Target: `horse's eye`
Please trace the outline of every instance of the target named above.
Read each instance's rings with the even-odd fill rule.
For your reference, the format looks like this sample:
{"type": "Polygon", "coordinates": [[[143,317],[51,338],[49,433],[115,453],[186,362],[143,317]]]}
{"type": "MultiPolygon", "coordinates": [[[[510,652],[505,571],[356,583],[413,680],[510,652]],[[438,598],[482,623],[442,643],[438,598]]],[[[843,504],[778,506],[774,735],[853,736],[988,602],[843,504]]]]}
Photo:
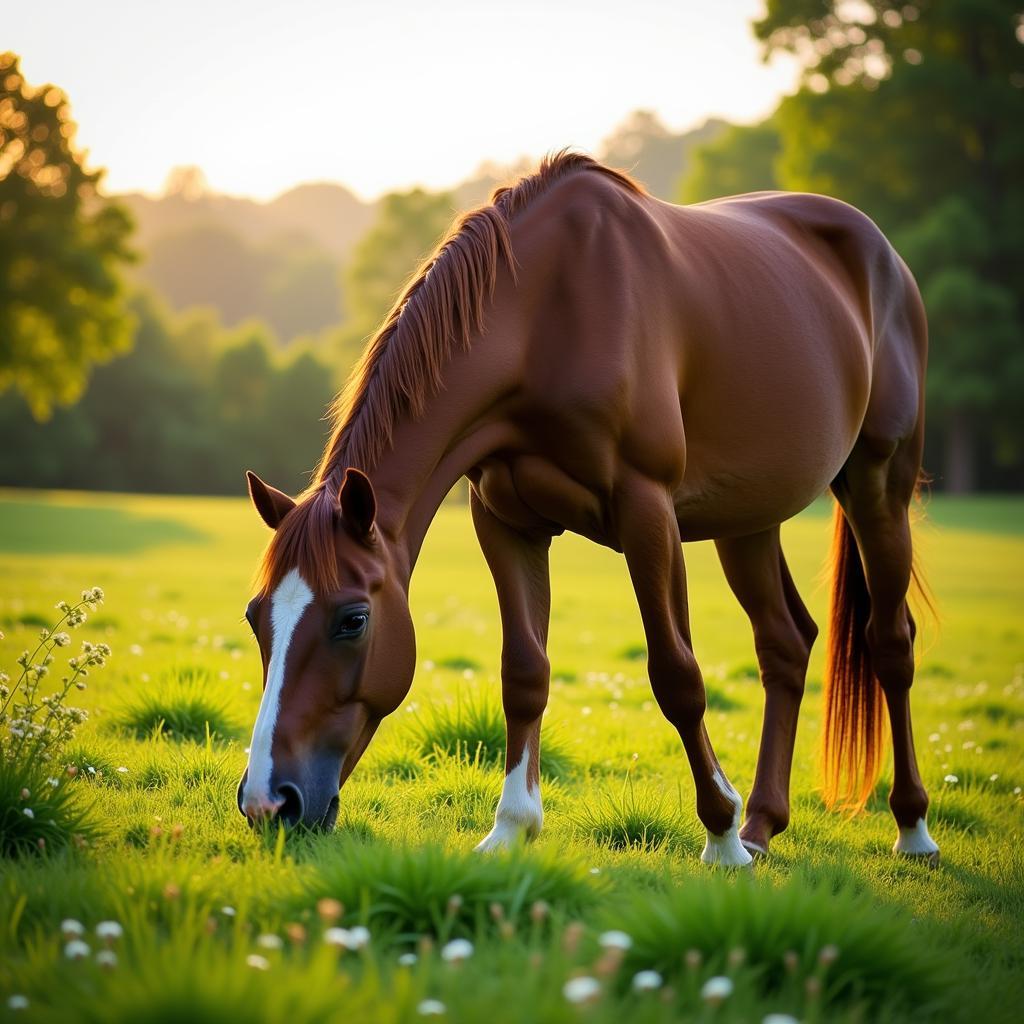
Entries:
{"type": "Polygon", "coordinates": [[[344,610],[338,617],[333,632],[333,638],[337,640],[354,640],[362,636],[366,629],[369,619],[369,611],[364,607],[344,610]]]}

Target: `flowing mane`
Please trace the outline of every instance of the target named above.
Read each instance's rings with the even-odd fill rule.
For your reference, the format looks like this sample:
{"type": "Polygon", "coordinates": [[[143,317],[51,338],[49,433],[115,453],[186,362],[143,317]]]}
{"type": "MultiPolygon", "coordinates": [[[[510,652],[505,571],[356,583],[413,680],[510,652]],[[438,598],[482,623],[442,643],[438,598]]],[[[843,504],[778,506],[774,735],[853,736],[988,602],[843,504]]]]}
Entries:
{"type": "Polygon", "coordinates": [[[409,281],[330,408],[332,431],[311,483],[275,533],[262,558],[255,581],[259,592],[267,592],[292,567],[298,566],[305,579],[321,594],[337,587],[334,535],[337,524],[337,488],[347,466],[372,469],[390,443],[395,425],[404,414],[421,415],[428,399],[439,391],[445,366],[457,348],[468,349],[474,335],[483,329],[486,306],[493,293],[502,259],[514,277],[517,268],[510,240],[510,220],[557,181],[576,172],[595,171],[640,194],[643,188],[624,173],[604,166],[586,155],[564,150],[544,158],[537,172],[495,189],[488,203],[462,215],[409,281]]]}

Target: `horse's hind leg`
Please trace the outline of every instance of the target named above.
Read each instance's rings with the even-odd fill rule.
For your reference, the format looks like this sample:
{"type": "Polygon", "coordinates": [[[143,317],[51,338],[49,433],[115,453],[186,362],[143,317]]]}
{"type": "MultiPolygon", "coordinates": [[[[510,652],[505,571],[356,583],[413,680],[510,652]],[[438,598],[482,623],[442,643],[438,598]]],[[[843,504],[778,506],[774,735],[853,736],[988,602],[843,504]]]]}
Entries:
{"type": "Polygon", "coordinates": [[[706,698],[703,680],[691,647],[685,573],[679,529],[670,493],[656,482],[635,475],[617,487],[615,515],[621,545],[635,591],[648,645],[648,669],[654,694],[664,715],[680,734],[694,777],[698,817],[707,830],[707,842],[701,859],[706,863],[737,867],[750,864],[752,857],[739,841],[738,830],[743,802],[725,775],[715,755],[704,725],[706,698]]]}
{"type": "Polygon", "coordinates": [[[753,854],[766,854],[771,838],[786,828],[789,820],[789,786],[797,724],[810,652],[818,631],[796,589],[781,549],[779,527],[758,534],[715,541],[717,550],[730,587],[751,621],[765,698],[764,718],[754,785],[747,805],[746,818],[740,834],[743,843],[753,854]]]}
{"type": "Polygon", "coordinates": [[[833,487],[853,531],[861,557],[871,603],[865,638],[873,671],[883,691],[891,723],[894,760],[894,777],[889,803],[899,829],[894,852],[937,860],[938,848],[928,833],[925,820],[929,800],[918,770],[911,726],[910,691],[913,682],[915,625],[906,600],[914,568],[908,508],[913,498],[919,469],[920,440],[917,436],[894,446],[890,453],[862,436],[833,487]]]}

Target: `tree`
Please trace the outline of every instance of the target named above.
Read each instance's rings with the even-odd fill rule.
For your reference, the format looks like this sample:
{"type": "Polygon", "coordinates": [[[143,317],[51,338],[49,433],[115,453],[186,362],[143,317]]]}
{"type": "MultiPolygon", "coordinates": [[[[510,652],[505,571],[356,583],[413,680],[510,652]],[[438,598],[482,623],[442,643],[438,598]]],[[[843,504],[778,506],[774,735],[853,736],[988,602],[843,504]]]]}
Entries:
{"type": "Polygon", "coordinates": [[[731,125],[713,140],[695,149],[691,156],[688,170],[679,183],[678,196],[680,203],[695,203],[718,197],[779,188],[776,166],[781,150],[781,140],[774,122],[770,119],[752,126],[731,125]]]}
{"type": "Polygon", "coordinates": [[[13,387],[22,395],[37,418],[49,417],[54,404],[73,402],[82,392],[91,366],[127,349],[131,343],[131,319],[125,312],[120,268],[133,257],[127,246],[132,224],[123,208],[96,195],[103,171],[87,171],[74,144],[75,129],[66,95],[52,84],[32,88],[22,76],[17,55],[0,53],[0,391],[13,387]]]}
{"type": "Polygon", "coordinates": [[[452,222],[454,214],[453,197],[447,193],[436,194],[416,189],[408,192],[389,194],[381,200],[375,222],[356,247],[345,273],[345,300],[350,319],[340,338],[341,350],[349,362],[353,361],[366,338],[376,330],[397,298],[404,283],[432,251],[452,222]]]}
{"type": "Polygon", "coordinates": [[[754,26],[768,53],[783,48],[805,62],[805,87],[782,102],[775,116],[783,146],[778,168],[783,187],[830,193],[853,203],[870,214],[906,254],[927,302],[932,335],[928,389],[932,424],[927,450],[938,448],[945,462],[944,481],[952,489],[971,489],[988,453],[1019,470],[1024,462],[1021,437],[1007,424],[1016,424],[1023,377],[1018,353],[1024,333],[1024,191],[1024,25],[1017,0],[921,0],[903,5],[882,0],[769,0],[765,17],[754,26]]]}

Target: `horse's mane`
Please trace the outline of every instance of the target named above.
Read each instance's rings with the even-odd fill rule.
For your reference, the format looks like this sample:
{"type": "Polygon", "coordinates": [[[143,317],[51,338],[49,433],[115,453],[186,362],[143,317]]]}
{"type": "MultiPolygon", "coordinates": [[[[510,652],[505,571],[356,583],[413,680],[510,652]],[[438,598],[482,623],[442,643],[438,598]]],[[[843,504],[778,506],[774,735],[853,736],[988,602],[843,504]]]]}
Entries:
{"type": "Polygon", "coordinates": [[[427,400],[441,389],[443,369],[457,348],[468,349],[475,334],[483,330],[487,301],[492,297],[502,259],[514,277],[517,268],[510,240],[510,220],[558,180],[584,169],[597,172],[640,194],[643,189],[626,174],[607,167],[585,155],[564,150],[544,158],[537,172],[494,190],[489,202],[461,216],[408,282],[330,408],[332,431],[311,484],[274,534],[257,571],[256,584],[259,592],[269,591],[290,568],[297,566],[307,582],[322,594],[338,587],[334,540],[338,514],[337,491],[347,466],[372,469],[390,443],[395,425],[403,414],[422,415],[427,400]]]}

